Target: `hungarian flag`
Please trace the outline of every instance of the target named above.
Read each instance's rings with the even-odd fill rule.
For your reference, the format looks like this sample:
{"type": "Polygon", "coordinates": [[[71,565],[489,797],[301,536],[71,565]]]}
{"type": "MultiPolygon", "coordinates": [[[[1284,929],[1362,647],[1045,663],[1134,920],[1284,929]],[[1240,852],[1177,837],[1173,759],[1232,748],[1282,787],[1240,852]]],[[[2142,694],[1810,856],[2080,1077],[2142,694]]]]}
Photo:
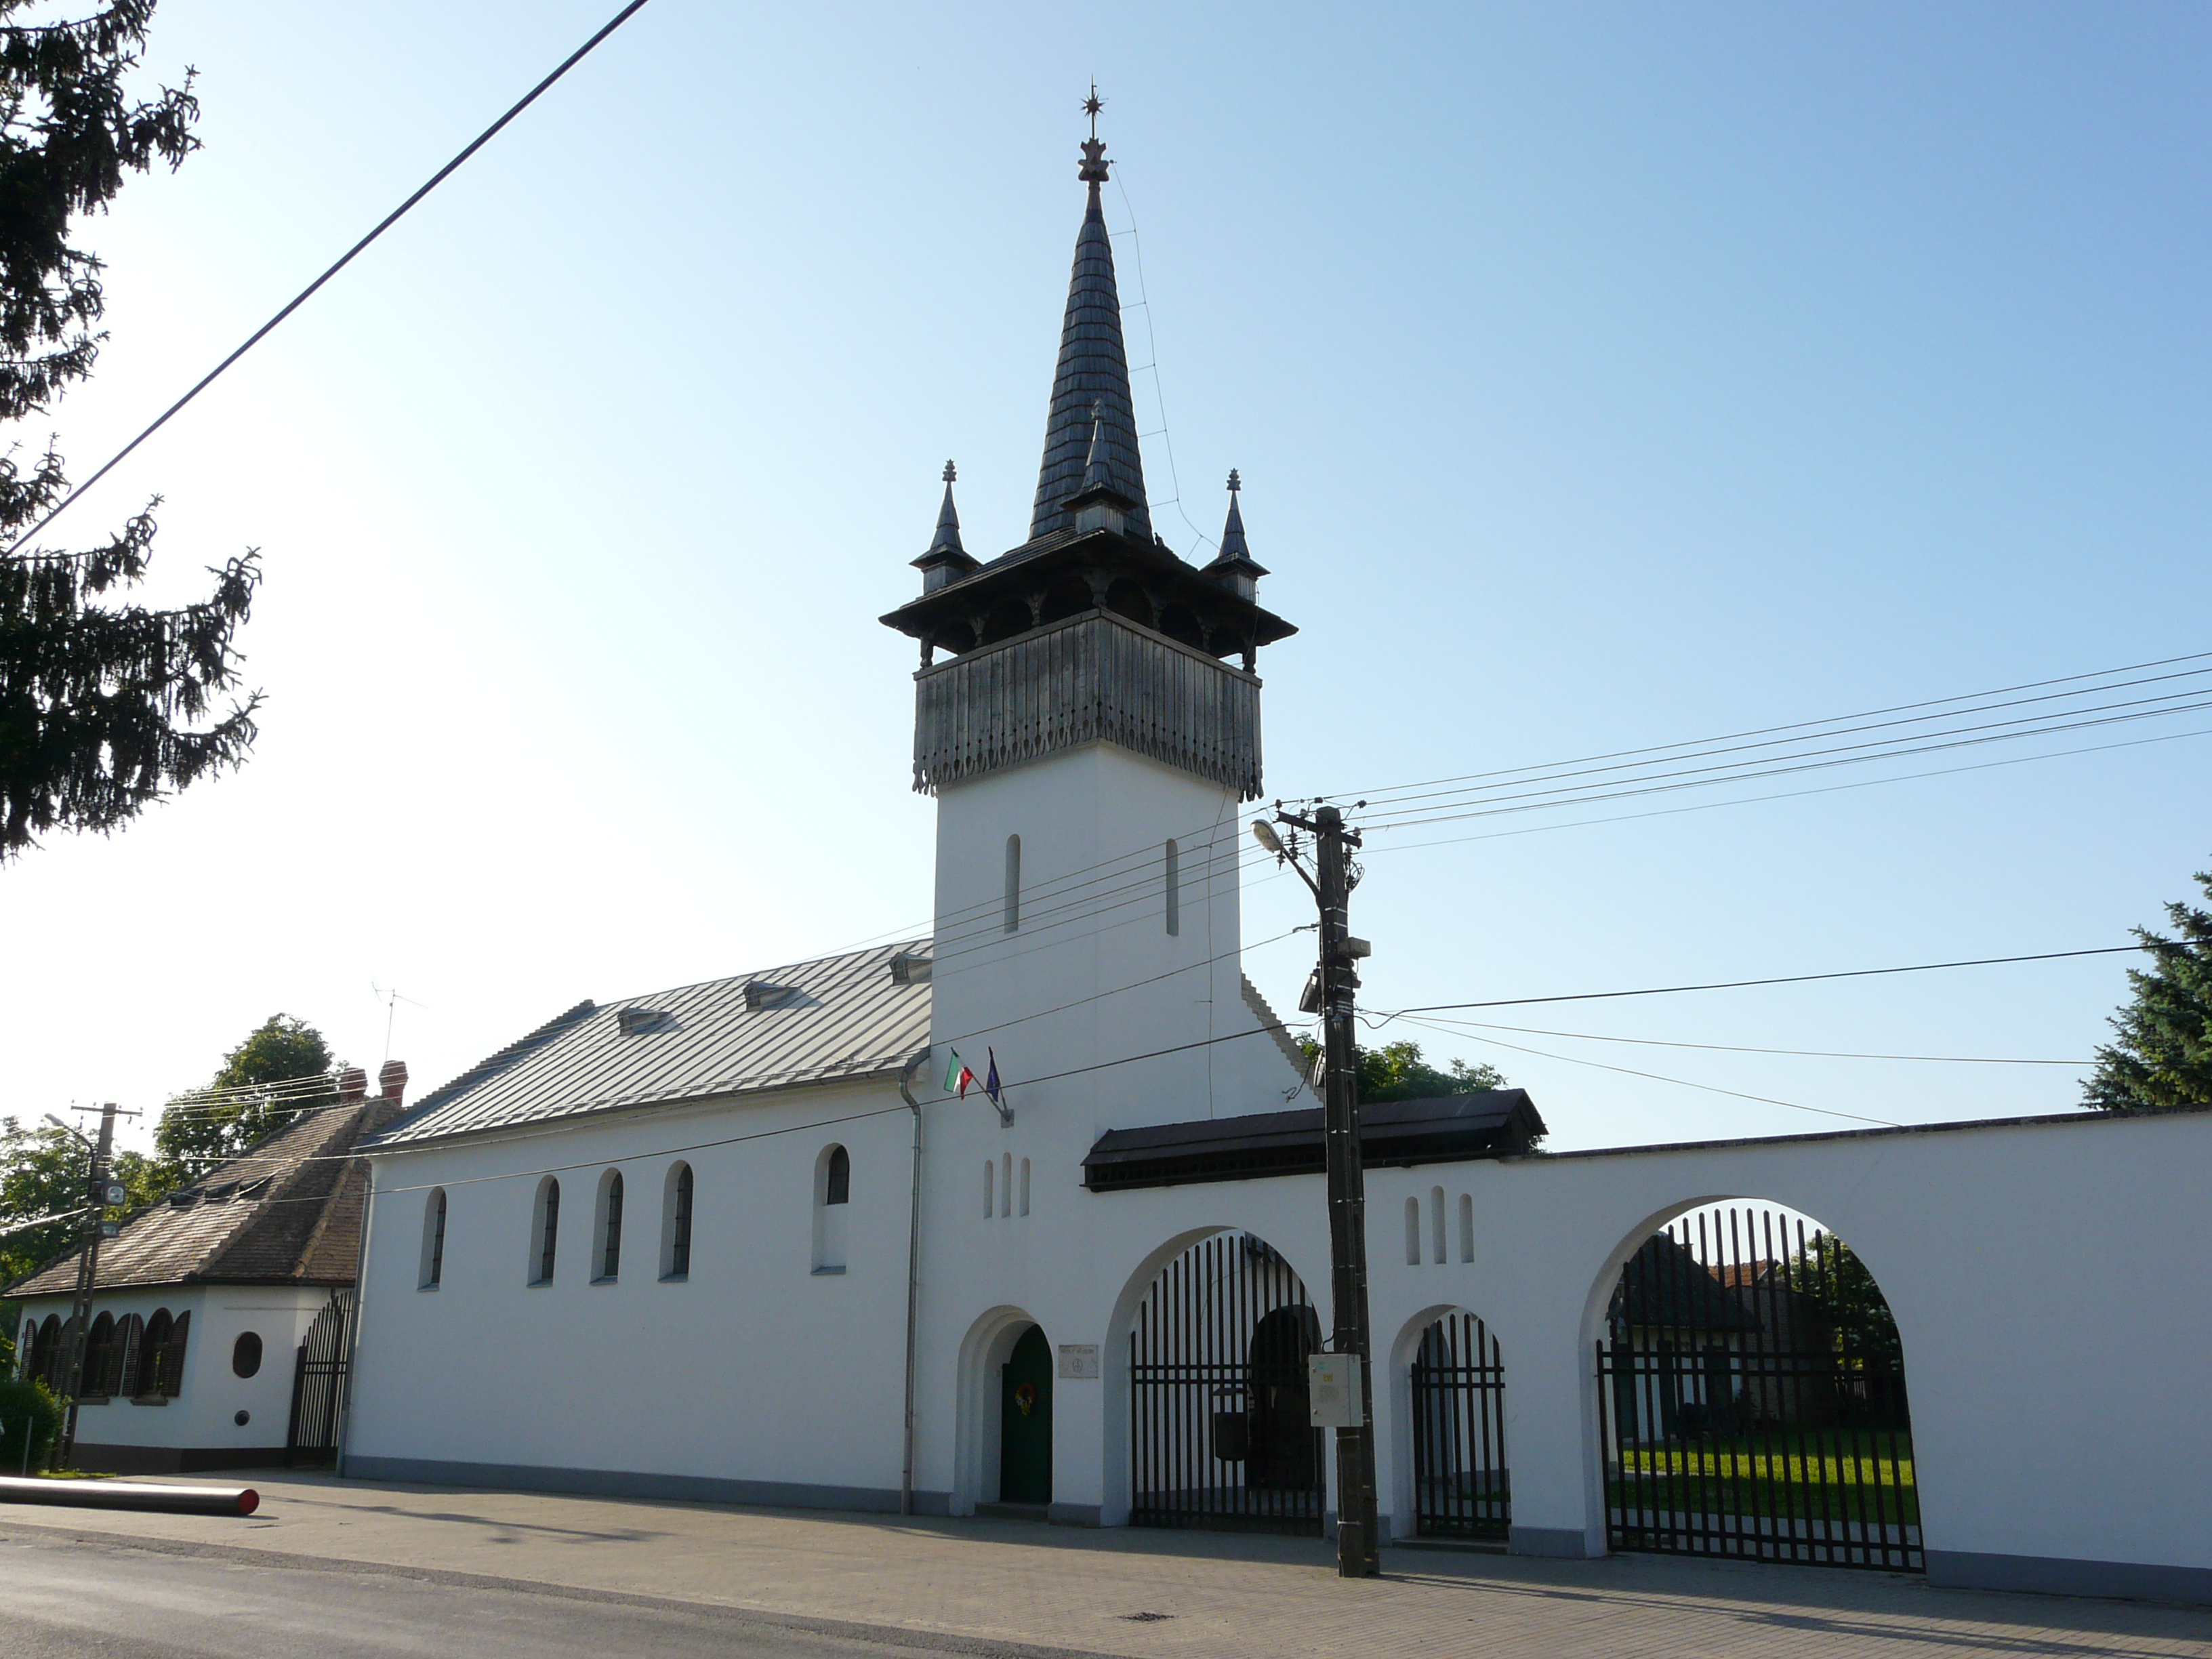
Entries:
{"type": "Polygon", "coordinates": [[[1002,1086],[996,1065],[994,1051],[986,1048],[988,1058],[988,1074],[983,1085],[984,1091],[995,1105],[1003,1110],[1002,1086]]]}
{"type": "Polygon", "coordinates": [[[952,1051],[944,1085],[945,1092],[956,1093],[958,1097],[964,1099],[965,1089],[976,1080],[972,1070],[963,1062],[956,1051],[952,1051]]]}

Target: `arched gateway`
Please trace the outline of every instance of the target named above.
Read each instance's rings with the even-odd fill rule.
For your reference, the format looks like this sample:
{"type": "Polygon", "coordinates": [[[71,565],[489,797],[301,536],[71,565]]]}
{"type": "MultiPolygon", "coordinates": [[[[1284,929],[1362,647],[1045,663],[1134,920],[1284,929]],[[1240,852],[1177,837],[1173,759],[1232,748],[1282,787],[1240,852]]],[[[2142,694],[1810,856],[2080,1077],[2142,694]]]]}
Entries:
{"type": "Polygon", "coordinates": [[[1647,1238],[1625,1264],[1609,1304],[1596,1358],[1606,1470],[1608,1547],[1614,1550],[1705,1554],[1805,1565],[1924,1571],[1901,1340],[1887,1305],[1868,1269],[1844,1242],[1800,1216],[1767,1206],[1728,1203],[1686,1212],[1647,1238]]]}
{"type": "Polygon", "coordinates": [[[1166,1264],[1139,1305],[1129,1338],[1132,1524],[1191,1526],[1319,1534],[1325,1499],[1322,1431],[1310,1426],[1306,1360],[1322,1346],[1319,1320],[1297,1274],[1270,1245],[1249,1233],[1223,1233],[1201,1241],[1166,1264]]]}

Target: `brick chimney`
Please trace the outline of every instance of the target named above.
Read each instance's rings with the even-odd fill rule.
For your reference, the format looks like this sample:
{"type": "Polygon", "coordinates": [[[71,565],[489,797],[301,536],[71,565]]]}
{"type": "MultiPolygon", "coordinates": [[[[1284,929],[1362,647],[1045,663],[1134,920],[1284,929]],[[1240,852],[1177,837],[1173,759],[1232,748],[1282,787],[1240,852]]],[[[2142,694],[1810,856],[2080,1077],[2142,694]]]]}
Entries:
{"type": "Polygon", "coordinates": [[[408,1069],[404,1062],[397,1060],[386,1061],[381,1066],[379,1075],[380,1099],[397,1107],[402,1102],[408,1079],[408,1069]]]}
{"type": "Polygon", "coordinates": [[[340,1072],[337,1080],[337,1091],[341,1103],[356,1102],[366,1097],[367,1078],[365,1072],[356,1067],[347,1067],[340,1072]]]}

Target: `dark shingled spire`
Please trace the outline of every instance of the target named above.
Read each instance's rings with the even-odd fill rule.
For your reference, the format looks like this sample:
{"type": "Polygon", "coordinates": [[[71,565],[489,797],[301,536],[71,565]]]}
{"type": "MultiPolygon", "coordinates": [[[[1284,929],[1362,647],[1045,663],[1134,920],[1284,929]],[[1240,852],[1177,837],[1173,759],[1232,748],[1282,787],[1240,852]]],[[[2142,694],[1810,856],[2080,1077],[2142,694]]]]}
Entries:
{"type": "Polygon", "coordinates": [[[945,489],[939,518],[930,550],[964,553],[952,489],[957,474],[953,463],[948,459],[943,475],[945,489]]]}
{"type": "Polygon", "coordinates": [[[1095,404],[1102,406],[1098,422],[1104,439],[1103,461],[1113,489],[1135,505],[1127,519],[1127,534],[1144,543],[1152,539],[1130,391],[1112,249],[1103,216],[1099,185],[1109,177],[1103,143],[1096,137],[1083,142],[1085,157],[1079,175],[1089,186],[1086,214],[1077,240],[1030,538],[1073,527],[1066,501],[1085,488],[1095,404]]]}
{"type": "Polygon", "coordinates": [[[1242,486],[1237,471],[1232,468],[1227,483],[1230,498],[1225,523],[1219,546],[1218,562],[1227,562],[1238,559],[1249,559],[1249,554],[1238,497],[1242,486]]]}

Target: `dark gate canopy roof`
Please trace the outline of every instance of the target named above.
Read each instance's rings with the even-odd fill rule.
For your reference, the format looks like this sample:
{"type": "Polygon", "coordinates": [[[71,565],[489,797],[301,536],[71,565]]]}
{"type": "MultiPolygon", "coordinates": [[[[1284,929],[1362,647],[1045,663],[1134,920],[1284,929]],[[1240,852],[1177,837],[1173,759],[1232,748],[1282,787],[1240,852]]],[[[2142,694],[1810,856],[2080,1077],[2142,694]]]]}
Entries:
{"type": "MultiPolygon", "coordinates": [[[[1324,1167],[1323,1111],[1313,1108],[1109,1132],[1099,1138],[1084,1161],[1085,1186],[1094,1192],[1322,1172],[1324,1167]]],[[[1519,1088],[1363,1106],[1360,1145],[1366,1164],[1401,1167],[1517,1155],[1527,1152],[1547,1128],[1529,1095],[1519,1088]]]]}

